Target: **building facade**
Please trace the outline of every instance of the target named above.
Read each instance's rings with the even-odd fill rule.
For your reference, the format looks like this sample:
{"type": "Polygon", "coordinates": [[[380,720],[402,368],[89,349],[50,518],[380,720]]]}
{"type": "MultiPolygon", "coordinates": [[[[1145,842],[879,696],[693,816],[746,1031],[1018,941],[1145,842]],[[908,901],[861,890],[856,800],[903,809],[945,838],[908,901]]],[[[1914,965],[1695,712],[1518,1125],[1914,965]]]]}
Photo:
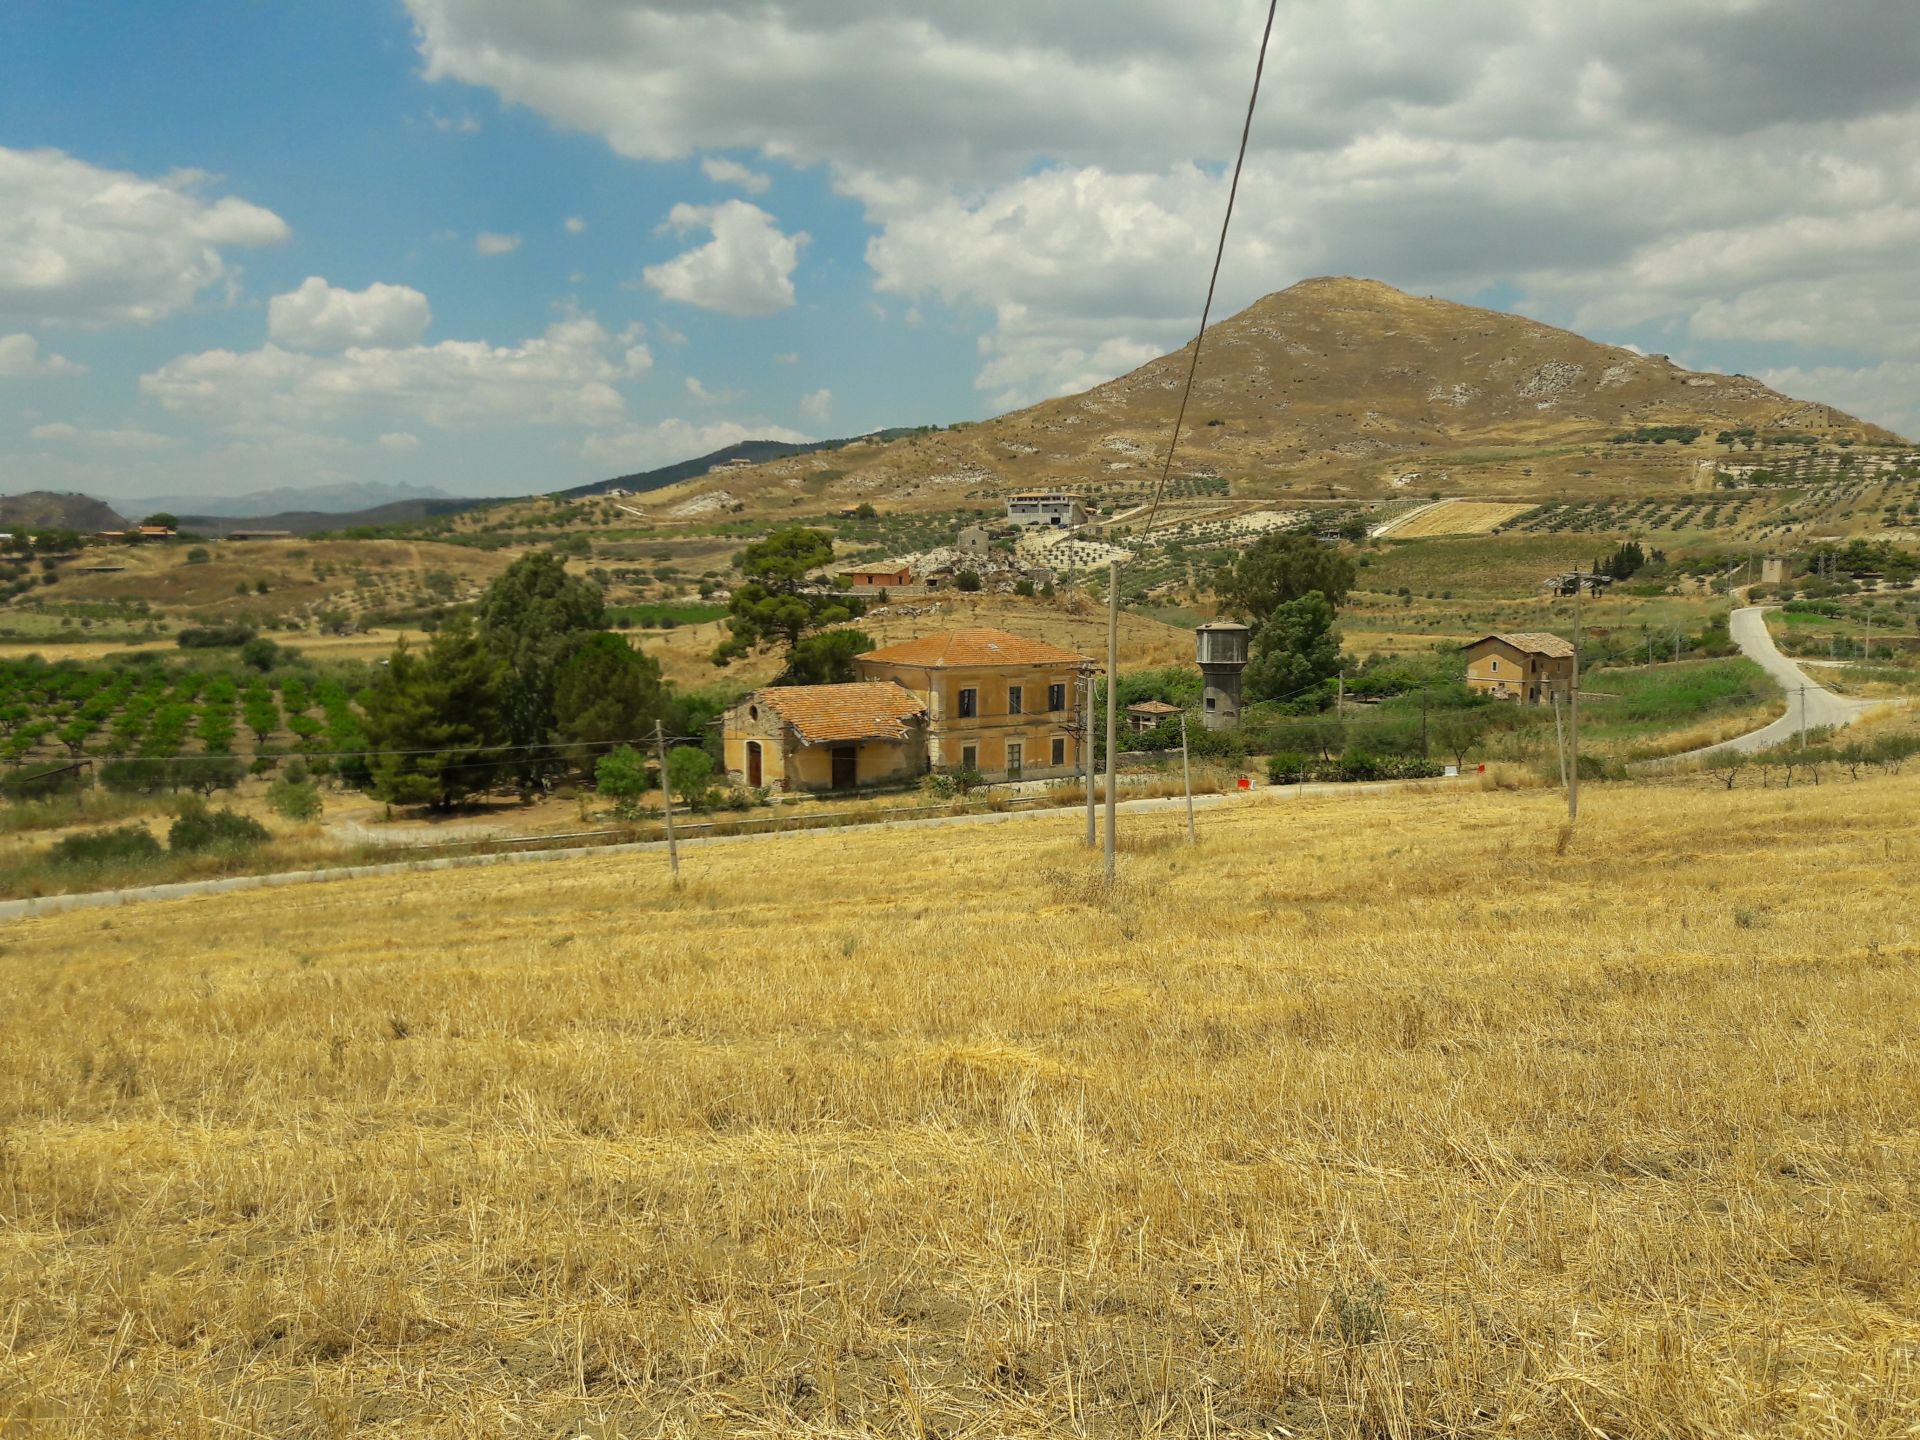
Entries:
{"type": "Polygon", "coordinates": [[[1006,498],[1008,521],[1025,526],[1045,526],[1065,529],[1079,527],[1086,523],[1085,499],[1076,493],[1055,490],[1015,493],[1006,498]]]}
{"type": "Polygon", "coordinates": [[[906,564],[889,564],[839,571],[837,577],[852,590],[869,592],[877,590],[904,588],[913,584],[911,570],[906,564]]]}
{"type": "Polygon", "coordinates": [[[1041,641],[985,628],[938,633],[879,649],[855,658],[855,667],[865,682],[894,684],[923,704],[927,718],[926,765],[935,770],[974,770],[990,781],[1066,777],[1077,773],[1082,760],[1081,712],[1084,704],[1082,670],[1092,663],[1085,657],[1041,641]]]}
{"type": "Polygon", "coordinates": [[[1573,686],[1574,647],[1567,640],[1549,633],[1492,633],[1468,645],[1465,683],[1470,689],[1497,699],[1507,699],[1526,704],[1550,703],[1555,697],[1566,700],[1573,686]]]}
{"type": "Polygon", "coordinates": [[[923,701],[890,682],[762,688],[749,694],[726,711],[723,720],[724,765],[730,782],[748,787],[787,791],[845,790],[912,779],[927,770],[927,713],[923,701]]]}

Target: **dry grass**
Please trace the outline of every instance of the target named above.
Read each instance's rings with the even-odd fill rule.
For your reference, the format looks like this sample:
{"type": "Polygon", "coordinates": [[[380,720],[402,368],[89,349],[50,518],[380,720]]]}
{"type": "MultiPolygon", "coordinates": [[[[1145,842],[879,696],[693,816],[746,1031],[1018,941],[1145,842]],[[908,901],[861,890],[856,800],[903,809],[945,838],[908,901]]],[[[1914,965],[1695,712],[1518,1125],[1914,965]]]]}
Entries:
{"type": "Polygon", "coordinates": [[[0,957],[0,1433],[63,1435],[1033,1436],[1100,1435],[1898,1436],[1920,1425],[1920,1132],[1913,871],[1920,776],[1788,791],[1594,787],[1572,843],[1557,847],[1558,798],[1536,792],[1273,798],[1206,815],[1195,852],[1176,813],[1131,821],[1115,886],[1074,842],[1079,817],[899,834],[819,835],[693,850],[677,894],[654,856],[357,882],[19,922],[0,957]]]}
{"type": "Polygon", "coordinates": [[[1411,539],[1424,537],[1485,534],[1510,519],[1527,511],[1530,507],[1523,503],[1456,500],[1442,503],[1395,527],[1391,532],[1394,539],[1411,539]]]}

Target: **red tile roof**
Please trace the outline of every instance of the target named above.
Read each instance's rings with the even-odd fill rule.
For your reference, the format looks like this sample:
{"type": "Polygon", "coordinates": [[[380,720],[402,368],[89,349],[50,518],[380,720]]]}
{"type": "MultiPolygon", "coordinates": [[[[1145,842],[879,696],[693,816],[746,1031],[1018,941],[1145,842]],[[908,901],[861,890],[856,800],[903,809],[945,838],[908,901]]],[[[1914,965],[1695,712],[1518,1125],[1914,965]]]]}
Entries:
{"type": "Polygon", "coordinates": [[[1042,641],[987,627],[929,634],[855,657],[861,660],[928,668],[1031,665],[1079,665],[1088,663],[1088,658],[1042,641]]]}
{"type": "Polygon", "coordinates": [[[889,681],[768,688],[753,692],[748,703],[767,706],[796,730],[804,743],[813,744],[874,739],[899,740],[907,738],[911,721],[925,716],[925,704],[905,689],[889,681]]]}
{"type": "Polygon", "coordinates": [[[1520,652],[1541,655],[1554,658],[1571,658],[1574,654],[1574,648],[1570,642],[1556,635],[1543,632],[1492,633],[1471,643],[1478,645],[1490,640],[1504,643],[1520,652]]]}

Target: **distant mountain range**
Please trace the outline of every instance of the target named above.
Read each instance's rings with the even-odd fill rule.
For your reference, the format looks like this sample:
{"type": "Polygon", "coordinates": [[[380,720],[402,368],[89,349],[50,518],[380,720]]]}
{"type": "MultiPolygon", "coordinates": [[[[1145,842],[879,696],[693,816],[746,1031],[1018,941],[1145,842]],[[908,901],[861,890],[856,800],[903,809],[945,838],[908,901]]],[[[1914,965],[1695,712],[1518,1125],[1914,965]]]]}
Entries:
{"type": "Polygon", "coordinates": [[[408,502],[458,498],[437,487],[353,482],[311,487],[279,487],[233,496],[193,495],[168,495],[133,498],[106,496],[107,501],[125,514],[139,516],[157,512],[250,519],[294,512],[347,514],[408,502]]]}

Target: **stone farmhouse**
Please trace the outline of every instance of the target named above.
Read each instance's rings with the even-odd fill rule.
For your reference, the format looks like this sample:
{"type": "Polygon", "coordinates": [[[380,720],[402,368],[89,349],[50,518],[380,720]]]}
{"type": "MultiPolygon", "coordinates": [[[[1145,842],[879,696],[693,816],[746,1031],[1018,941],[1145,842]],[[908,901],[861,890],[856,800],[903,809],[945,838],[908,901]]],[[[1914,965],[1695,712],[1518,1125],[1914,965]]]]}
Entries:
{"type": "Polygon", "coordinates": [[[1551,633],[1525,632],[1488,634],[1468,645],[1465,683],[1471,689],[1497,699],[1508,699],[1527,704],[1549,703],[1556,695],[1564,701],[1572,689],[1574,649],[1569,641],[1551,633]]]}

